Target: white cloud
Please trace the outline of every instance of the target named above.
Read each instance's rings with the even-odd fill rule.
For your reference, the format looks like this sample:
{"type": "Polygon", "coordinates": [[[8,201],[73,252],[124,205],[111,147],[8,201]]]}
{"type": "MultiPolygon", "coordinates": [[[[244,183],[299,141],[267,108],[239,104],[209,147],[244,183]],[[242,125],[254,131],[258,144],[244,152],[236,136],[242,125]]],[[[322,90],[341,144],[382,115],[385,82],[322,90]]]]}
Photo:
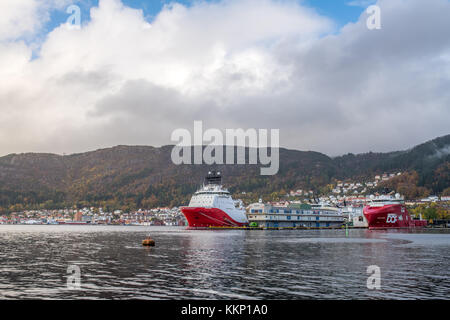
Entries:
{"type": "Polygon", "coordinates": [[[38,13],[39,4],[37,0],[17,0],[13,1],[0,1],[0,40],[14,39],[28,33],[32,33],[35,29],[39,28],[42,22],[39,18],[38,13]]]}
{"type": "Polygon", "coordinates": [[[21,37],[29,37],[37,33],[49,19],[49,9],[62,8],[73,1],[71,0],[2,0],[0,3],[0,41],[11,40],[15,40],[21,37]]]}
{"type": "Polygon", "coordinates": [[[0,153],[32,151],[59,152],[77,152],[119,144],[168,145],[172,130],[179,127],[191,128],[194,120],[203,120],[206,127],[231,128],[281,128],[281,145],[292,148],[317,150],[331,154],[403,148],[448,132],[450,94],[447,89],[449,84],[450,24],[450,3],[445,0],[422,1],[412,0],[407,3],[399,0],[380,1],[383,23],[382,30],[367,30],[363,13],[358,23],[346,25],[337,35],[331,21],[292,1],[229,0],[211,3],[200,2],[188,7],[176,4],[166,7],[150,24],[144,19],[142,11],[129,8],[117,0],[101,0],[99,6],[91,10],[91,20],[78,31],[60,26],[47,35],[37,59],[31,60],[31,49],[20,41],[0,42],[0,109],[4,116],[0,120],[0,153]]]}
{"type": "Polygon", "coordinates": [[[376,3],[376,0],[355,0],[347,2],[347,5],[350,6],[364,7],[368,7],[373,4],[376,3]]]}

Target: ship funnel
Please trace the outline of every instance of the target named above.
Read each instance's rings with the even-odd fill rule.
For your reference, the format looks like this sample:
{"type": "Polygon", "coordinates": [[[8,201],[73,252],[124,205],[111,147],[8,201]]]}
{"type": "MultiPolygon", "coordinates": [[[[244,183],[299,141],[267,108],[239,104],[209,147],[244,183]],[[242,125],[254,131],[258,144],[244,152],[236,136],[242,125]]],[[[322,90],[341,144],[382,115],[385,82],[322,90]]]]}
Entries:
{"type": "Polygon", "coordinates": [[[222,180],[220,172],[212,171],[211,170],[205,178],[205,184],[208,185],[221,185],[221,180],[222,180]]]}

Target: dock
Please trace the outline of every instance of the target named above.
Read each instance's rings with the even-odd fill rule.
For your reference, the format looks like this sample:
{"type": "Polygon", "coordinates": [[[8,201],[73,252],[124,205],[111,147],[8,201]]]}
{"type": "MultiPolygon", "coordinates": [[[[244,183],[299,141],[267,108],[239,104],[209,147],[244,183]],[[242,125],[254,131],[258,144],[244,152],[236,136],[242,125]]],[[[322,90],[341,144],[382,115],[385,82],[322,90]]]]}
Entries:
{"type": "MultiPolygon", "coordinates": [[[[237,227],[231,226],[211,226],[204,229],[223,230],[340,230],[344,229],[345,231],[345,226],[339,227],[241,227],[235,226],[237,227]]],[[[349,226],[348,229],[367,229],[367,227],[357,227],[349,226]]]]}

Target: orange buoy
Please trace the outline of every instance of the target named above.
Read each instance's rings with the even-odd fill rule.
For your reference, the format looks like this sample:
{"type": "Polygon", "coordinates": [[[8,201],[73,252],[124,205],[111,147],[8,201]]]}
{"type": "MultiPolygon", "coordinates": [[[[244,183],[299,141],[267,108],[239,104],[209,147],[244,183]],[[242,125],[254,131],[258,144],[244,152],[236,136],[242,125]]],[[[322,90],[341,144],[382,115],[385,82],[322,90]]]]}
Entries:
{"type": "Polygon", "coordinates": [[[147,238],[142,241],[142,245],[145,246],[155,246],[155,241],[152,239],[148,237],[149,238],[147,238]]]}

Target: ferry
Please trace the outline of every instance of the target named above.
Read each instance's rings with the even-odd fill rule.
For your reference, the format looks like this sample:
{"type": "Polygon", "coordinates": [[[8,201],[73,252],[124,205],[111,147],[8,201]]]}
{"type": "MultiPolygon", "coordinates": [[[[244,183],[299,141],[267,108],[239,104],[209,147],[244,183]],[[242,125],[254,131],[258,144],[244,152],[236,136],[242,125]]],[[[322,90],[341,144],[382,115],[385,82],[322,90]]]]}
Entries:
{"type": "Polygon", "coordinates": [[[203,185],[192,197],[188,206],[180,208],[187,220],[189,228],[227,227],[240,227],[247,226],[248,222],[245,210],[240,200],[234,201],[227,189],[223,188],[222,183],[222,177],[220,172],[210,171],[205,178],[203,185]]]}
{"type": "Polygon", "coordinates": [[[75,221],[69,220],[71,221],[58,221],[58,224],[63,225],[86,225],[89,223],[85,221],[75,221]]]}
{"type": "Polygon", "coordinates": [[[258,203],[251,204],[248,208],[248,218],[251,223],[263,228],[337,228],[342,226],[345,222],[345,218],[338,208],[334,207],[327,203],[309,204],[296,204],[292,203],[281,205],[264,204],[261,199],[258,203]]]}
{"type": "Polygon", "coordinates": [[[368,223],[369,229],[392,229],[424,227],[427,225],[427,221],[422,219],[416,220],[411,217],[408,212],[404,203],[404,199],[398,193],[393,196],[391,194],[387,194],[376,196],[370,196],[371,202],[363,208],[363,213],[368,223]]]}

